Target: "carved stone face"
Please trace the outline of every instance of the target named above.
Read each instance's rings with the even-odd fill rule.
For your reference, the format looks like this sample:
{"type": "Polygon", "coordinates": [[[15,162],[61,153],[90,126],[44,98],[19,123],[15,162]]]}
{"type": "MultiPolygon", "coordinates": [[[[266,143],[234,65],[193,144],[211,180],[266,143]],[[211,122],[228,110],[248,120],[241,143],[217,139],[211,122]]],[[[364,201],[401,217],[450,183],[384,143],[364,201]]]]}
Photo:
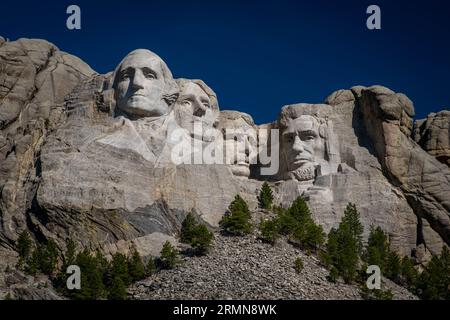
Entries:
{"type": "Polygon", "coordinates": [[[303,115],[295,119],[289,119],[286,127],[282,134],[282,156],[285,162],[287,171],[291,174],[293,174],[296,179],[302,181],[315,179],[315,166],[325,158],[325,142],[320,133],[320,124],[314,117],[307,115],[303,115]]]}
{"type": "Polygon", "coordinates": [[[223,116],[226,112],[222,113],[220,125],[223,135],[224,149],[227,162],[233,174],[239,177],[248,177],[250,174],[250,163],[253,163],[257,155],[256,134],[255,128],[250,124],[241,116],[234,115],[229,118],[223,116]]]}
{"type": "Polygon", "coordinates": [[[192,137],[196,134],[195,138],[207,140],[207,137],[202,136],[205,132],[207,130],[212,128],[216,120],[218,112],[217,107],[214,107],[210,97],[206,91],[198,84],[193,81],[183,81],[180,86],[181,88],[180,94],[176,102],[174,107],[178,124],[189,132],[192,137]],[[198,132],[194,132],[194,124],[201,127],[202,130],[198,132]]]}
{"type": "Polygon", "coordinates": [[[163,99],[165,88],[165,82],[163,68],[164,63],[159,57],[147,50],[137,50],[132,52],[124,59],[116,72],[115,79],[115,87],[117,106],[121,111],[130,116],[135,117],[152,117],[161,116],[167,114],[169,110],[167,103],[163,99]]]}

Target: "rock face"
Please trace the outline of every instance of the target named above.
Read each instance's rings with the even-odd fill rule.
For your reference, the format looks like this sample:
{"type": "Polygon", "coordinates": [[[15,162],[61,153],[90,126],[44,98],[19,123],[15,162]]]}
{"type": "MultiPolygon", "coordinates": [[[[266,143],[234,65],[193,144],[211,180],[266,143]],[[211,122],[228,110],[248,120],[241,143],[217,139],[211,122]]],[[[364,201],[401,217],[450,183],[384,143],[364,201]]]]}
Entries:
{"type": "Polygon", "coordinates": [[[0,203],[1,224],[0,239],[0,245],[9,246],[26,227],[27,212],[32,206],[40,177],[39,152],[49,131],[53,130],[60,124],[64,106],[64,99],[77,85],[96,74],[92,69],[78,58],[60,51],[54,45],[42,40],[21,39],[16,41],[0,43],[0,188],[1,192],[0,203]]]}
{"type": "Polygon", "coordinates": [[[127,251],[132,244],[144,255],[156,255],[166,239],[175,243],[183,218],[191,211],[213,228],[217,226],[235,195],[240,193],[254,211],[257,207],[257,195],[263,181],[269,181],[274,190],[277,203],[286,207],[300,194],[307,199],[316,221],[323,225],[326,231],[338,225],[348,201],[355,203],[360,211],[366,239],[371,225],[380,226],[389,234],[391,246],[403,255],[415,255],[419,263],[450,243],[450,168],[439,161],[449,141],[442,138],[448,122],[445,113],[439,113],[418,127],[413,128],[414,105],[406,96],[383,87],[357,87],[332,93],[323,104],[298,104],[282,107],[278,121],[257,126],[249,115],[234,111],[220,111],[216,93],[200,80],[173,79],[169,67],[155,54],[147,50],[134,50],[110,73],[100,76],[78,59],[62,52],[44,40],[22,40],[0,43],[0,232],[0,245],[11,249],[19,233],[28,228],[36,240],[53,238],[62,249],[68,236],[90,249],[100,248],[107,252],[127,251]],[[269,149],[272,163],[279,170],[264,175],[264,148],[269,149]],[[225,134],[227,129],[243,129],[231,138],[225,134]],[[231,161],[220,161],[219,155],[230,155],[231,161]],[[243,142],[241,149],[232,142],[243,142]]]}
{"type": "Polygon", "coordinates": [[[416,120],[414,124],[414,140],[426,151],[437,158],[441,162],[450,167],[450,110],[444,110],[444,111],[429,114],[426,119],[416,120]]]}

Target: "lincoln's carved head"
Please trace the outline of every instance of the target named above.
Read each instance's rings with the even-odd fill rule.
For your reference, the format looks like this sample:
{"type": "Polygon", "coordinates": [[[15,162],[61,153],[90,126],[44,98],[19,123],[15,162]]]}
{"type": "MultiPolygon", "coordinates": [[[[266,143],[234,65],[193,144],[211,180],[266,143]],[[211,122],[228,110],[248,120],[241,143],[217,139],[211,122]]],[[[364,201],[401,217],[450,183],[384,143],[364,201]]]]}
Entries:
{"type": "Polygon", "coordinates": [[[280,119],[281,133],[280,139],[281,149],[280,154],[284,175],[297,180],[302,181],[314,180],[316,173],[316,167],[329,161],[328,129],[326,119],[310,115],[296,115],[294,111],[285,110],[284,116],[280,119]]]}
{"type": "Polygon", "coordinates": [[[167,114],[171,105],[177,97],[178,89],[170,71],[165,63],[159,56],[148,50],[142,49],[138,49],[130,53],[123,59],[114,72],[113,85],[116,104],[116,114],[124,114],[130,118],[153,117],[157,117],[167,114]]]}

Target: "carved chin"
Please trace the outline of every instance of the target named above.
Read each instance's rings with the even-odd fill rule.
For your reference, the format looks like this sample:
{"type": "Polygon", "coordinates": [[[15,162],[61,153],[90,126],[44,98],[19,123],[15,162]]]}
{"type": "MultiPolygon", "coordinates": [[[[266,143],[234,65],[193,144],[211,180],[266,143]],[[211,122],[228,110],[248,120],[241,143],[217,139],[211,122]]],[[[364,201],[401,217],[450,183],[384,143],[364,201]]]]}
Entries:
{"type": "Polygon", "coordinates": [[[290,172],[289,175],[293,178],[299,181],[305,181],[314,180],[315,178],[315,167],[312,165],[306,165],[308,166],[303,166],[295,170],[290,172]]]}
{"type": "Polygon", "coordinates": [[[244,165],[232,165],[231,168],[233,175],[240,177],[248,177],[250,174],[250,170],[248,166],[244,165]]]}

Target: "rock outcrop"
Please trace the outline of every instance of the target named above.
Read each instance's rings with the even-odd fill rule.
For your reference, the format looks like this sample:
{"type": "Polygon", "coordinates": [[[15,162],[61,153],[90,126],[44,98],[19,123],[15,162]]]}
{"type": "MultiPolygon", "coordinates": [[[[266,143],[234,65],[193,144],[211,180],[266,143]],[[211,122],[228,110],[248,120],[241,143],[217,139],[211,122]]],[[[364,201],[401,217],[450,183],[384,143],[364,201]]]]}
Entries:
{"type": "Polygon", "coordinates": [[[254,211],[257,207],[257,195],[263,181],[269,181],[274,190],[277,204],[287,206],[300,194],[307,199],[315,218],[327,231],[338,225],[348,201],[355,203],[359,209],[367,238],[370,226],[380,226],[388,233],[391,246],[401,254],[415,256],[421,263],[450,243],[450,170],[444,157],[448,149],[448,112],[437,113],[423,123],[413,126],[414,108],[412,102],[404,95],[380,86],[354,88],[333,92],[323,104],[298,104],[282,107],[278,121],[257,126],[249,115],[234,111],[220,111],[217,97],[211,88],[199,80],[173,79],[168,66],[155,54],[147,50],[134,50],[111,73],[99,75],[77,58],[62,52],[46,41],[21,39],[0,44],[0,245],[11,250],[19,233],[28,228],[36,240],[54,239],[62,250],[68,236],[90,249],[102,248],[105,252],[127,251],[133,244],[143,256],[156,255],[166,239],[175,243],[181,223],[188,212],[192,212],[214,229],[235,195],[240,193],[254,211]],[[262,173],[263,146],[269,149],[272,162],[279,164],[277,171],[268,175],[262,173]],[[230,162],[205,163],[206,157],[237,151],[230,162]],[[256,133],[251,138],[244,132],[229,139],[225,130],[237,128],[256,133]],[[234,150],[233,141],[245,141],[242,148],[234,150]],[[270,134],[271,129],[278,129],[279,136],[270,134]],[[203,125],[199,132],[195,123],[203,125]]]}
{"type": "Polygon", "coordinates": [[[416,120],[414,124],[414,140],[426,151],[437,158],[441,162],[450,167],[450,110],[445,110],[437,113],[430,113],[426,119],[416,120]]]}
{"type": "Polygon", "coordinates": [[[27,212],[32,208],[40,178],[40,149],[50,131],[56,129],[62,121],[65,97],[79,84],[93,76],[95,72],[86,64],[76,57],[60,51],[54,45],[42,40],[20,39],[16,41],[0,43],[0,188],[1,192],[0,203],[1,222],[0,227],[0,246],[11,246],[20,232],[27,228],[27,212]]]}

